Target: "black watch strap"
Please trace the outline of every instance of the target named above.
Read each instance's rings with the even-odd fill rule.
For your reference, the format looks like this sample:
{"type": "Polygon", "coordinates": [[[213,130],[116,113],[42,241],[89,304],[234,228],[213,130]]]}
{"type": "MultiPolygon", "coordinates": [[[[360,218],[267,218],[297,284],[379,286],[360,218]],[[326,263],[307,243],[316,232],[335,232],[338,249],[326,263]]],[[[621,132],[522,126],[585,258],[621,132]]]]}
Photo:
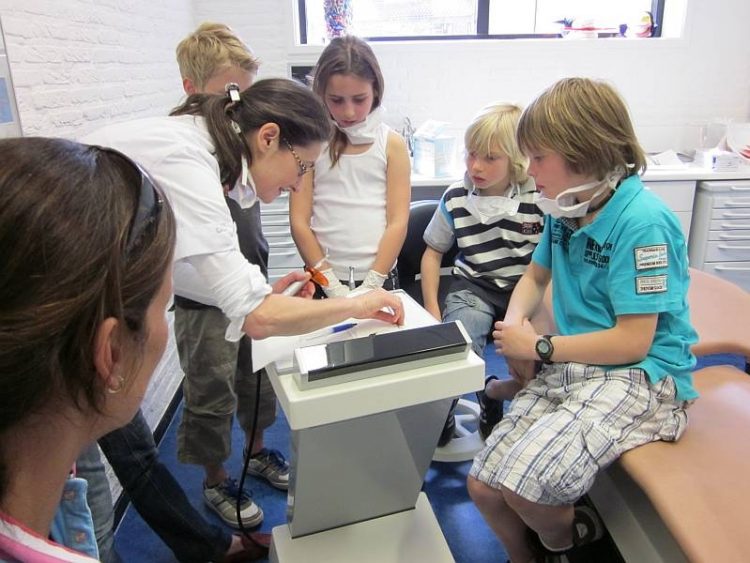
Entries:
{"type": "Polygon", "coordinates": [[[551,339],[553,335],[543,335],[537,340],[535,348],[537,354],[541,360],[545,363],[552,363],[551,358],[554,352],[554,347],[552,343],[551,339]]]}

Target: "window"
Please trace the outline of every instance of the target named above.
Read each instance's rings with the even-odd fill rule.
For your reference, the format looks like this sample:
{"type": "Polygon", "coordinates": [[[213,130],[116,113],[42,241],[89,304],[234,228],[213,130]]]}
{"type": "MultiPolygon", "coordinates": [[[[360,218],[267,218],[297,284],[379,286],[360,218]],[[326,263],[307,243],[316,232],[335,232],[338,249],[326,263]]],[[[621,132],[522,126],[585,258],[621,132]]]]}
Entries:
{"type": "Polygon", "coordinates": [[[556,38],[569,36],[603,37],[632,36],[645,37],[660,36],[665,0],[298,0],[300,31],[299,36],[300,44],[320,45],[343,33],[352,33],[370,40],[470,39],[493,38],[556,38]]]}

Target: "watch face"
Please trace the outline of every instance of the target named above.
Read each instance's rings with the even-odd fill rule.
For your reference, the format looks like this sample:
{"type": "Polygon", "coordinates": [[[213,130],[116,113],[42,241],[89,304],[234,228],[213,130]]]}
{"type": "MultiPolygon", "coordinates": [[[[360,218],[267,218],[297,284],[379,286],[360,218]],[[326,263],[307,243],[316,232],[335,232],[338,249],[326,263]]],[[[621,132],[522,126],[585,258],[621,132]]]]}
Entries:
{"type": "Polygon", "coordinates": [[[540,338],[536,343],[536,350],[539,355],[544,359],[548,358],[551,353],[552,348],[551,344],[548,340],[544,338],[540,338]]]}

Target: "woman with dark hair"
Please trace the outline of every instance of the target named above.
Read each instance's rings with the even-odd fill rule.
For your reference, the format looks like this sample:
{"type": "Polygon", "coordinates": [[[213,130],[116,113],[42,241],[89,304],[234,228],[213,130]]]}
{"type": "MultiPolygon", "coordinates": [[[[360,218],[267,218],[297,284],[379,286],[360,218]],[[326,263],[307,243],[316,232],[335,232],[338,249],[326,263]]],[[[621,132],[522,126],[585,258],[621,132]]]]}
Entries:
{"type": "MultiPolygon", "coordinates": [[[[302,177],[312,169],[330,132],[328,111],[311,91],[294,81],[282,79],[261,80],[242,92],[230,85],[226,96],[193,94],[168,117],[156,117],[108,126],[87,137],[85,141],[114,147],[140,162],[163,187],[176,212],[177,226],[174,279],[176,297],[219,308],[226,319],[215,339],[240,340],[245,334],[255,339],[308,332],[350,317],[375,318],[400,324],[404,310],[399,298],[380,290],[356,298],[315,301],[280,294],[294,281],[306,281],[307,275],[297,271],[269,286],[259,267],[245,259],[225,195],[242,208],[252,207],[256,200],[271,202],[283,192],[296,190],[302,177]]],[[[253,527],[262,521],[262,510],[231,480],[223,464],[230,455],[232,418],[238,405],[234,377],[188,366],[201,360],[190,356],[188,345],[179,347],[185,373],[185,408],[178,443],[178,457],[182,462],[202,465],[205,471],[204,500],[227,524],[236,525],[235,506],[240,499],[242,526],[253,527]]],[[[190,330],[190,319],[176,315],[177,331],[190,330]]],[[[312,284],[305,284],[300,295],[311,296],[312,284]]],[[[247,434],[251,421],[242,419],[241,424],[247,434]]]]}
{"type": "Polygon", "coordinates": [[[172,211],[148,176],[124,155],[111,150],[55,139],[30,138],[0,140],[0,255],[3,261],[0,277],[0,457],[0,561],[92,561],[47,539],[63,492],[72,481],[71,470],[81,449],[101,436],[129,422],[140,405],[152,373],[165,348],[168,330],[165,313],[172,294],[171,269],[176,230],[172,211]]]}

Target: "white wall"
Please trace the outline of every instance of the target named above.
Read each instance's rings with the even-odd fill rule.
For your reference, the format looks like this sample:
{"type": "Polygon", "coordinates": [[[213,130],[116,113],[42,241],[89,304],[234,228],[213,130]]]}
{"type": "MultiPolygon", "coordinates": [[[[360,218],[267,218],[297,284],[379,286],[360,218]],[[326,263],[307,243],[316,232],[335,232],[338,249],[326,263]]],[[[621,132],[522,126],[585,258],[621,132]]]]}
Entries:
{"type": "Polygon", "coordinates": [[[0,0],[0,11],[24,135],[76,137],[109,121],[164,113],[177,104],[182,90],[174,52],[177,42],[192,29],[194,22],[191,0],[0,0]]]}
{"type": "MultiPolygon", "coordinates": [[[[626,97],[643,143],[650,150],[695,148],[701,125],[719,118],[747,120],[750,115],[750,45],[746,31],[750,20],[750,3],[745,0],[688,0],[686,28],[683,38],[637,42],[624,40],[580,41],[528,40],[373,44],[386,76],[385,105],[392,123],[407,114],[416,125],[429,117],[449,121],[458,135],[475,111],[489,101],[504,98],[525,103],[554,80],[567,75],[585,75],[610,79],[626,97]]],[[[180,89],[174,54],[175,44],[199,22],[209,18],[230,24],[250,43],[262,61],[261,77],[285,75],[290,62],[315,62],[320,49],[293,46],[292,0],[0,0],[0,8],[25,134],[77,136],[109,120],[164,113],[178,101],[180,89]]]]}
{"type": "MultiPolygon", "coordinates": [[[[482,105],[497,99],[509,99],[525,103],[558,78],[571,75],[583,75],[607,79],[613,82],[629,103],[641,140],[648,150],[696,148],[701,126],[718,118],[745,121],[750,115],[750,43],[747,38],[750,24],[750,3],[746,0],[687,0],[687,16],[683,38],[645,41],[612,40],[588,41],[525,40],[412,43],[374,43],[373,47],[380,61],[386,80],[385,104],[392,121],[400,121],[401,116],[408,115],[416,125],[431,117],[451,122],[458,134],[482,105]]],[[[245,7],[238,13],[235,1],[194,0],[196,15],[226,21],[236,28],[251,45],[263,61],[262,76],[286,75],[288,63],[314,62],[321,48],[293,47],[292,1],[258,0],[241,3],[245,7]]]]}

